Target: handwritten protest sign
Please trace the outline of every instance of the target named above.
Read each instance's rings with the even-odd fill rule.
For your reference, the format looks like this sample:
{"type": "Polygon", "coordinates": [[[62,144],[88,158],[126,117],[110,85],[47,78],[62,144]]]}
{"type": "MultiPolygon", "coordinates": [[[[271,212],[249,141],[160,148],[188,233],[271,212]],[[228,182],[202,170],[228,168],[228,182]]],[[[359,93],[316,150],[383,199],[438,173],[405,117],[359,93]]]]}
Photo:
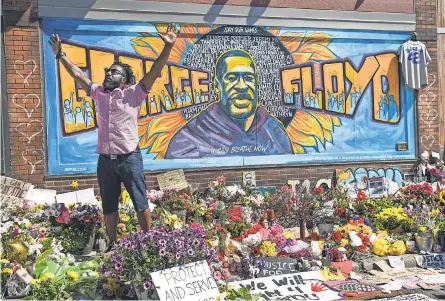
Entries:
{"type": "Polygon", "coordinates": [[[98,205],[98,202],[95,196],[93,187],[88,189],[85,189],[66,193],[62,194],[56,195],[56,199],[57,203],[71,204],[76,203],[89,204],[94,205],[98,205]]]}
{"type": "Polygon", "coordinates": [[[337,292],[330,289],[323,284],[321,271],[313,271],[309,272],[282,275],[278,275],[267,277],[228,283],[237,289],[242,288],[248,288],[252,294],[261,294],[260,300],[322,300],[326,301],[333,300],[339,300],[340,298],[337,292]]]}
{"type": "Polygon", "coordinates": [[[180,190],[188,188],[188,184],[185,177],[184,173],[182,169],[178,169],[180,170],[175,170],[164,173],[157,176],[157,178],[158,184],[161,190],[168,189],[175,189],[179,191],[180,190]]]}
{"type": "Polygon", "coordinates": [[[257,258],[264,261],[264,267],[258,277],[265,277],[269,276],[286,274],[290,274],[298,272],[297,267],[297,260],[292,259],[288,258],[279,258],[265,257],[261,258],[257,258]]]}
{"type": "Polygon", "coordinates": [[[219,292],[216,284],[206,260],[197,262],[152,273],[151,276],[161,301],[193,300],[200,301],[216,301],[219,292]]]}
{"type": "Polygon", "coordinates": [[[0,203],[2,208],[6,208],[16,206],[22,206],[24,197],[27,195],[28,191],[34,187],[32,184],[4,176],[0,176],[0,203]]]}
{"type": "Polygon", "coordinates": [[[56,190],[42,189],[33,189],[28,192],[28,193],[25,198],[25,200],[34,202],[37,204],[50,204],[55,202],[55,197],[57,193],[57,191],[56,190]]]}
{"type": "Polygon", "coordinates": [[[420,267],[427,268],[438,268],[442,269],[445,268],[445,253],[442,253],[438,254],[418,255],[415,256],[417,263],[420,267]]]}

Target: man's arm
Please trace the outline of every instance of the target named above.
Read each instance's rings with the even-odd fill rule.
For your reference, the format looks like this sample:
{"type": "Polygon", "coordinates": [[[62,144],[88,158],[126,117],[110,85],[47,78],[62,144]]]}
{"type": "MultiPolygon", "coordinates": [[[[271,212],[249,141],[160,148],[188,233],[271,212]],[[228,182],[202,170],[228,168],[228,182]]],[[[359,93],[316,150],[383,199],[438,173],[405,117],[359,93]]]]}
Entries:
{"type": "Polygon", "coordinates": [[[146,91],[150,91],[151,88],[156,79],[160,74],[168,59],[168,58],[176,40],[176,35],[177,31],[173,24],[169,24],[167,28],[167,32],[164,34],[159,34],[160,38],[164,41],[165,45],[163,50],[157,59],[152,66],[151,70],[143,76],[142,82],[146,91]]]}
{"type": "Polygon", "coordinates": [[[64,52],[62,52],[60,39],[57,35],[53,35],[50,39],[50,44],[54,53],[59,60],[66,69],[67,71],[84,90],[87,91],[90,84],[91,84],[91,80],[86,77],[80,68],[75,65],[69,60],[64,52]]]}

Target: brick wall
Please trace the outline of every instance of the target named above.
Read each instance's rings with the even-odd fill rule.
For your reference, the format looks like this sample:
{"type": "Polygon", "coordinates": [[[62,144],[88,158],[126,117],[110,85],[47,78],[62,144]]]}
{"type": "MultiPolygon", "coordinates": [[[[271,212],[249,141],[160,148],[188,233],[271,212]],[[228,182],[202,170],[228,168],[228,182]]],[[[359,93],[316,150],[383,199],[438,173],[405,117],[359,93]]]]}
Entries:
{"type": "MultiPolygon", "coordinates": [[[[7,69],[7,90],[9,103],[10,139],[12,167],[12,176],[16,178],[31,182],[39,186],[60,191],[72,190],[70,181],[77,180],[82,188],[94,187],[98,191],[95,175],[80,175],[59,177],[45,176],[45,141],[44,100],[41,92],[43,80],[40,70],[41,53],[39,43],[39,30],[37,26],[35,11],[36,1],[18,1],[5,0],[4,5],[6,32],[5,36],[7,69]]],[[[400,167],[405,173],[413,168],[413,162],[407,162],[379,162],[363,164],[354,163],[350,164],[299,166],[251,167],[253,168],[212,170],[207,169],[186,171],[186,176],[189,183],[203,187],[211,180],[221,175],[226,176],[230,182],[241,182],[242,171],[256,170],[257,185],[283,185],[287,180],[310,179],[313,186],[319,178],[331,178],[336,168],[348,168],[365,167],[377,169],[381,167],[400,167]]],[[[428,90],[419,92],[420,100],[418,104],[419,142],[420,152],[426,149],[438,151],[439,129],[439,118],[435,115],[438,111],[438,85],[437,80],[428,90]]],[[[429,70],[432,75],[437,76],[436,15],[436,1],[416,0],[417,30],[419,37],[428,47],[432,60],[429,70]]],[[[146,177],[149,188],[156,187],[156,173],[147,173],[146,177]]]]}
{"type": "Polygon", "coordinates": [[[3,19],[5,27],[4,41],[6,56],[6,69],[9,122],[11,165],[12,176],[19,179],[43,186],[44,182],[45,151],[44,142],[45,125],[43,112],[44,104],[41,91],[42,83],[42,77],[40,71],[40,63],[41,55],[39,43],[39,25],[37,15],[37,0],[3,0],[3,19]]]}

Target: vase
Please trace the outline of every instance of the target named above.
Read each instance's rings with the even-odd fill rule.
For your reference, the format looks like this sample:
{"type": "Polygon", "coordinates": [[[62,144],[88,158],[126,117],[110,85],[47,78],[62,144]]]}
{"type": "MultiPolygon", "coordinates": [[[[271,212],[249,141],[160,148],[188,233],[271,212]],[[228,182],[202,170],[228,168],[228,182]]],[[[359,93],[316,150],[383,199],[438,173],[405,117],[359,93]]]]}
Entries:
{"type": "Polygon", "coordinates": [[[105,252],[105,251],[107,247],[107,243],[105,239],[101,238],[102,239],[98,239],[98,250],[101,252],[105,252]]]}
{"type": "Polygon", "coordinates": [[[417,233],[415,237],[416,245],[418,251],[421,252],[421,251],[426,252],[431,252],[434,242],[434,238],[432,233],[417,233]]]}
{"type": "Polygon", "coordinates": [[[88,238],[82,251],[81,250],[81,255],[89,255],[92,251],[94,243],[95,233],[93,232],[94,233],[90,233],[88,238]]]}
{"type": "Polygon", "coordinates": [[[333,232],[334,224],[328,223],[319,223],[318,225],[317,223],[318,233],[321,235],[327,236],[333,232]]]}
{"type": "Polygon", "coordinates": [[[438,237],[438,241],[440,246],[443,251],[445,251],[445,230],[441,230],[443,229],[439,230],[438,237]]]}
{"type": "Polygon", "coordinates": [[[182,220],[184,224],[186,223],[187,211],[185,210],[172,210],[172,212],[170,212],[178,217],[178,219],[182,220]]]}

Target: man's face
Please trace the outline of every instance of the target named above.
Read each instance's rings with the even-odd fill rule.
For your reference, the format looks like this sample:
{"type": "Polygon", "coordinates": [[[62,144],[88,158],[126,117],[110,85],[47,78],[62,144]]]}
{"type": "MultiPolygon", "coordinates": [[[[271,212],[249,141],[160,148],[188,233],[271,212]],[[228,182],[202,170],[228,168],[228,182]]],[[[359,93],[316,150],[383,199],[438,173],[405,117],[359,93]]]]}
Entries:
{"type": "Polygon", "coordinates": [[[105,78],[103,84],[104,90],[111,91],[112,91],[117,88],[122,88],[125,83],[126,79],[126,75],[125,72],[121,66],[116,65],[112,65],[109,69],[105,69],[105,78]]]}
{"type": "Polygon", "coordinates": [[[257,83],[253,61],[249,57],[233,56],[233,57],[224,58],[223,71],[217,79],[219,83],[220,102],[223,109],[231,118],[243,119],[247,118],[254,114],[257,108],[257,83]]]}

